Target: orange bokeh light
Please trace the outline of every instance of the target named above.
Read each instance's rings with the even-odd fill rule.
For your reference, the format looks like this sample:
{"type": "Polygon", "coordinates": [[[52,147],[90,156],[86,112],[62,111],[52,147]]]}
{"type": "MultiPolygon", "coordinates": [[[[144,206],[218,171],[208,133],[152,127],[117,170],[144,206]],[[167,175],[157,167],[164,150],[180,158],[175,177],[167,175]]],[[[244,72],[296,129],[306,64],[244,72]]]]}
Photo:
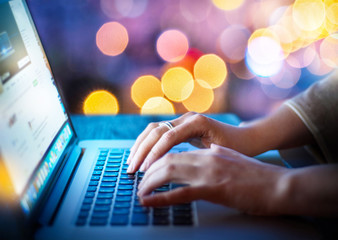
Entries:
{"type": "Polygon", "coordinates": [[[96,42],[97,46],[102,53],[109,56],[116,56],[122,53],[126,48],[128,44],[129,40],[128,33],[125,27],[119,23],[117,22],[110,22],[103,24],[96,34],[96,42]]]}
{"type": "Polygon", "coordinates": [[[216,88],[222,85],[225,80],[227,76],[227,69],[225,63],[221,58],[214,54],[206,54],[199,58],[195,64],[194,69],[194,76],[196,80],[201,80],[208,84],[211,88],[216,88]]]}
{"type": "Polygon", "coordinates": [[[133,84],[131,90],[131,95],[132,99],[134,102],[138,107],[142,107],[146,101],[150,98],[158,96],[162,97],[164,95],[161,88],[161,84],[160,80],[155,77],[151,75],[146,75],[138,78],[133,84]]]}
{"type": "Polygon", "coordinates": [[[167,97],[171,100],[176,102],[180,102],[188,98],[192,92],[193,90],[194,85],[194,81],[192,76],[190,72],[185,69],[181,67],[175,67],[170,69],[163,75],[161,80],[162,88],[163,91],[166,96],[167,97]]]}
{"type": "Polygon", "coordinates": [[[209,84],[201,80],[197,80],[199,81],[195,81],[194,88],[192,94],[189,96],[190,97],[182,102],[188,111],[193,111],[201,113],[207,111],[211,106],[214,100],[214,93],[211,87],[207,88],[203,87],[208,85],[209,84]]]}
{"type": "Polygon", "coordinates": [[[141,110],[141,114],[175,114],[175,110],[173,104],[169,101],[166,99],[162,97],[154,97],[149,99],[148,99],[142,107],[141,110]]]}

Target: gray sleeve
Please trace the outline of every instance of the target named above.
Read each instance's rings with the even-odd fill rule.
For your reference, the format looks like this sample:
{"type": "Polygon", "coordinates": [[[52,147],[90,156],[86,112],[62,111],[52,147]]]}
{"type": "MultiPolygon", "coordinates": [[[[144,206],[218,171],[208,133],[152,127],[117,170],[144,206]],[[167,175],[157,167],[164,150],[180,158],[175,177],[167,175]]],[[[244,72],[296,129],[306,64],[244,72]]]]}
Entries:
{"type": "Polygon", "coordinates": [[[336,71],[328,77],[330,78],[321,80],[299,95],[292,99],[285,102],[284,104],[291,108],[302,120],[313,135],[324,157],[326,162],[338,162],[338,71],[336,71]]]}

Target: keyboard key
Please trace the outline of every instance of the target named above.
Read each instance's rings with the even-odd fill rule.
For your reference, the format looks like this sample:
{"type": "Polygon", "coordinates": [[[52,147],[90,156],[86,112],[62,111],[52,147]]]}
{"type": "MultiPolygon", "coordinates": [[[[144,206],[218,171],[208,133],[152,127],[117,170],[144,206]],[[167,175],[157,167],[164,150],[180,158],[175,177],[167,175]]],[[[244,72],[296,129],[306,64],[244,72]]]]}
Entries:
{"type": "Polygon", "coordinates": [[[115,189],[116,188],[109,187],[111,188],[106,187],[104,188],[100,188],[99,193],[114,193],[115,189]]]}
{"type": "Polygon", "coordinates": [[[101,187],[115,187],[116,185],[116,183],[114,182],[102,182],[100,186],[101,187]]]}
{"type": "Polygon", "coordinates": [[[120,168],[120,164],[107,164],[106,167],[111,168],[120,168]]]}
{"type": "Polygon", "coordinates": [[[113,214],[110,224],[111,222],[111,225],[127,225],[129,216],[127,215],[122,215],[118,214],[118,215],[113,214]]]}
{"type": "Polygon", "coordinates": [[[93,202],[93,198],[86,198],[83,200],[83,204],[92,204],[93,202]]]}
{"type": "Polygon", "coordinates": [[[137,198],[136,200],[135,198],[134,205],[134,206],[139,207],[143,206],[142,205],[137,198]]]}
{"type": "Polygon", "coordinates": [[[93,171],[93,174],[91,175],[101,175],[102,173],[102,171],[93,171]]]}
{"type": "Polygon", "coordinates": [[[131,222],[132,225],[147,225],[148,223],[148,221],[149,219],[147,214],[133,214],[131,222]]]}
{"type": "Polygon", "coordinates": [[[97,197],[99,199],[112,199],[113,197],[113,193],[99,193],[97,197]]]}
{"type": "Polygon", "coordinates": [[[89,211],[80,211],[79,216],[77,217],[82,218],[87,218],[89,215],[89,211]]]}
{"type": "Polygon", "coordinates": [[[110,210],[110,206],[95,205],[94,210],[96,212],[100,212],[98,211],[103,212],[109,212],[110,210]]]}
{"type": "Polygon", "coordinates": [[[119,185],[118,188],[120,190],[132,190],[133,188],[133,186],[131,185],[119,185]]]}
{"type": "Polygon", "coordinates": [[[145,207],[134,207],[133,210],[134,213],[148,213],[149,212],[149,208],[145,207]]]}
{"type": "Polygon", "coordinates": [[[116,158],[109,158],[107,162],[108,163],[113,164],[116,163],[114,164],[121,163],[122,159],[116,158]]]}
{"type": "Polygon", "coordinates": [[[119,190],[117,193],[118,196],[131,196],[132,195],[132,191],[128,190],[119,190]]]}
{"type": "Polygon", "coordinates": [[[160,217],[154,217],[153,220],[153,225],[158,225],[156,226],[161,225],[163,226],[164,225],[169,225],[170,221],[169,223],[169,219],[168,217],[164,218],[160,217]]]}
{"type": "Polygon", "coordinates": [[[96,164],[96,166],[104,166],[105,162],[106,161],[97,161],[96,164]]]}
{"type": "Polygon", "coordinates": [[[113,214],[116,214],[129,215],[129,208],[116,208],[113,210],[113,214]]]}
{"type": "Polygon", "coordinates": [[[122,149],[117,148],[113,148],[112,150],[111,148],[109,154],[112,155],[121,154],[121,156],[124,152],[124,150],[122,149]]]}
{"type": "Polygon", "coordinates": [[[117,177],[118,175],[118,173],[116,172],[105,172],[103,176],[106,177],[117,177]]]}
{"type": "Polygon", "coordinates": [[[130,174],[121,174],[120,179],[121,180],[132,180],[136,177],[134,175],[130,174]]]}
{"type": "Polygon", "coordinates": [[[92,213],[92,219],[95,218],[108,218],[109,214],[109,212],[95,211],[92,213]]]}
{"type": "Polygon", "coordinates": [[[97,170],[103,170],[103,166],[95,166],[94,170],[96,171],[97,170]]]}
{"type": "Polygon", "coordinates": [[[92,176],[91,179],[93,181],[98,181],[100,178],[100,176],[92,176]]]}
{"type": "Polygon", "coordinates": [[[87,198],[93,198],[95,196],[95,192],[87,192],[85,196],[87,198]]]}
{"type": "Polygon", "coordinates": [[[105,182],[116,182],[117,180],[117,178],[115,177],[103,177],[102,181],[105,182]]]}
{"type": "Polygon", "coordinates": [[[112,199],[97,199],[95,203],[97,205],[111,205],[112,201],[112,199]]]}
{"type": "Polygon", "coordinates": [[[98,183],[100,182],[96,181],[90,181],[89,184],[89,186],[98,186],[98,183]]]}
{"type": "Polygon", "coordinates": [[[116,199],[117,202],[130,202],[131,200],[131,196],[117,196],[116,199]]]}
{"type": "Polygon", "coordinates": [[[127,180],[121,179],[119,183],[119,184],[126,185],[133,185],[134,183],[134,181],[132,180],[127,180]]]}
{"type": "Polygon", "coordinates": [[[83,204],[81,207],[81,211],[89,211],[91,209],[91,205],[89,204],[83,204]]]}
{"type": "Polygon", "coordinates": [[[106,167],[105,172],[118,172],[119,170],[119,168],[110,168],[106,167]]]}
{"type": "Polygon", "coordinates": [[[107,219],[101,218],[93,218],[92,220],[91,218],[90,225],[95,226],[102,226],[107,224],[107,219]]]}
{"type": "Polygon", "coordinates": [[[116,202],[115,204],[115,208],[130,208],[131,204],[128,202],[116,202]]]}

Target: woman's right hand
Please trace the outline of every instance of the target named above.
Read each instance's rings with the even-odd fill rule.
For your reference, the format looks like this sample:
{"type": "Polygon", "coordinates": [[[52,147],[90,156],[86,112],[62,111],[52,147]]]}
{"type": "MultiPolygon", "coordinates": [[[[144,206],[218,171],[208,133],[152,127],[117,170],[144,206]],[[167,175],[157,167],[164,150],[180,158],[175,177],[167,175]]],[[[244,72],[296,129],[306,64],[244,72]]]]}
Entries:
{"type": "Polygon", "coordinates": [[[249,155],[253,155],[251,150],[252,142],[250,143],[249,135],[245,128],[235,127],[212,119],[200,114],[189,112],[176,119],[170,121],[174,128],[169,130],[167,126],[156,123],[150,123],[144,131],[140,134],[131,150],[129,158],[127,162],[129,164],[128,173],[134,173],[139,169],[142,171],[146,171],[150,166],[154,162],[165,154],[174,146],[183,142],[189,142],[195,146],[209,148],[212,143],[234,149],[242,153],[249,155]]]}

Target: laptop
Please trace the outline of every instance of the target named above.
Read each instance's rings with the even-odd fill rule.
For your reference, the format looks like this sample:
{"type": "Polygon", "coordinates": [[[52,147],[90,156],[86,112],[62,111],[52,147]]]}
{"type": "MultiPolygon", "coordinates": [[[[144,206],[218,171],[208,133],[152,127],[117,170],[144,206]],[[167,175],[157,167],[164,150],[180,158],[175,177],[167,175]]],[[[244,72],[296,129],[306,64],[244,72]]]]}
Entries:
{"type": "MultiPolygon", "coordinates": [[[[254,236],[264,239],[304,236],[297,232],[297,222],[270,218],[254,218],[242,215],[236,210],[202,201],[181,204],[159,208],[146,208],[141,205],[137,197],[135,188],[142,179],[144,173],[140,172],[130,175],[126,173],[126,160],[134,140],[103,140],[79,141],[65,106],[57,83],[54,78],[25,0],[0,0],[0,154],[1,188],[0,192],[1,230],[2,237],[45,239],[122,239],[133,237],[139,239],[204,239],[210,236],[215,239],[227,237],[240,239],[254,236]],[[275,230],[280,232],[279,236],[275,236],[275,230]]],[[[177,152],[195,150],[192,146],[183,142],[170,151],[177,152]]],[[[158,188],[155,192],[168,191],[181,185],[171,183],[158,188]]],[[[304,223],[299,223],[302,227],[301,233],[304,234],[304,223]]],[[[309,230],[309,236],[313,236],[313,231],[309,230]]]]}

